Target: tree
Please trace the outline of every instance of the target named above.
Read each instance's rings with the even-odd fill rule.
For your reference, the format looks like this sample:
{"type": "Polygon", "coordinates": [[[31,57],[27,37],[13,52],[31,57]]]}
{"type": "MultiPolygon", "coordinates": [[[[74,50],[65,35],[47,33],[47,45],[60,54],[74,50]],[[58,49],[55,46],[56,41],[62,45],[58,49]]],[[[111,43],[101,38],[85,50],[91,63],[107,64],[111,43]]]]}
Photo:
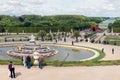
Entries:
{"type": "Polygon", "coordinates": [[[53,38],[56,39],[57,34],[55,33],[53,33],[53,38]]]}
{"type": "Polygon", "coordinates": [[[92,31],[96,31],[96,24],[92,24],[91,27],[92,31]]]}
{"type": "Polygon", "coordinates": [[[41,30],[38,32],[38,36],[41,36],[41,40],[44,41],[44,37],[45,37],[47,33],[43,30],[41,30]]]}
{"type": "Polygon", "coordinates": [[[73,35],[76,39],[76,42],[78,42],[78,37],[80,36],[79,31],[74,31],[73,35]]]}
{"type": "Polygon", "coordinates": [[[50,39],[52,42],[53,38],[52,34],[48,34],[47,36],[49,41],[50,39]]]}
{"type": "Polygon", "coordinates": [[[0,31],[1,33],[5,32],[5,28],[4,27],[0,27],[0,31]]]}

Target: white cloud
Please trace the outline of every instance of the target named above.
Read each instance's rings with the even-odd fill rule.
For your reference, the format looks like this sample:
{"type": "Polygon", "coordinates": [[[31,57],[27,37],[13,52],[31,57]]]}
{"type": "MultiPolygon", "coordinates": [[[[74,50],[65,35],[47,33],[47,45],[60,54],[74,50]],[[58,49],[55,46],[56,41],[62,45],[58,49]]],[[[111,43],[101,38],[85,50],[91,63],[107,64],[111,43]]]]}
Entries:
{"type": "Polygon", "coordinates": [[[119,16],[120,12],[120,0],[113,0],[115,1],[111,0],[1,0],[0,5],[0,11],[1,9],[0,14],[3,15],[1,14],[12,15],[17,15],[30,14],[45,15],[49,15],[66,14],[72,14],[91,16],[119,16]]]}
{"type": "Polygon", "coordinates": [[[104,5],[103,8],[104,9],[110,11],[108,10],[112,11],[110,10],[115,10],[115,6],[112,4],[106,4],[108,5],[104,5]]]}
{"type": "Polygon", "coordinates": [[[31,0],[27,1],[31,4],[33,4],[37,5],[38,3],[38,5],[46,3],[46,0],[31,0]]]}

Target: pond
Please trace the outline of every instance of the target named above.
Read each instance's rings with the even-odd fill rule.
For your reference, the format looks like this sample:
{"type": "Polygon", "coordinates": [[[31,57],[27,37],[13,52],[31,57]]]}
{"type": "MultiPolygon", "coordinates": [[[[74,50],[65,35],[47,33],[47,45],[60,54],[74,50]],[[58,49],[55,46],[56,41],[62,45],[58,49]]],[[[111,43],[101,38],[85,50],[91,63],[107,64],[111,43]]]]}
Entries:
{"type": "Polygon", "coordinates": [[[71,48],[61,47],[51,47],[51,49],[55,49],[58,50],[58,54],[47,58],[47,60],[54,60],[67,61],[78,61],[89,58],[95,55],[94,54],[94,53],[87,51],[83,50],[79,50],[75,51],[77,50],[72,50],[71,48]]]}
{"type": "MultiPolygon", "coordinates": [[[[78,61],[89,58],[95,55],[94,54],[94,53],[87,51],[83,50],[79,50],[75,51],[77,50],[72,50],[71,48],[61,47],[50,46],[51,50],[52,49],[58,50],[58,54],[57,54],[53,56],[47,57],[46,60],[53,61],[53,60],[68,61],[78,61]]],[[[17,60],[17,58],[7,55],[6,52],[9,50],[13,50],[14,52],[15,48],[16,47],[7,47],[3,48],[0,48],[0,60],[17,60]]]]}
{"type": "Polygon", "coordinates": [[[19,60],[17,58],[7,55],[6,51],[7,52],[9,50],[15,50],[15,47],[6,47],[4,48],[0,48],[0,60],[19,60]]]}

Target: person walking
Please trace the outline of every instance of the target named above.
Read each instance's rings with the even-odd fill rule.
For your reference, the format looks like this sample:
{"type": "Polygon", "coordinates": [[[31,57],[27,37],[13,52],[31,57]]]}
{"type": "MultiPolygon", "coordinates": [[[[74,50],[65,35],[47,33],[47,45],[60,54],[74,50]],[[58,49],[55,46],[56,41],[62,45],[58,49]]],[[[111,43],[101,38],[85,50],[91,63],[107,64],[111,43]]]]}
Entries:
{"type": "Polygon", "coordinates": [[[57,39],[55,41],[57,44],[57,39]]]}
{"type": "Polygon", "coordinates": [[[114,54],[114,48],[112,48],[112,54],[114,54]]]}
{"type": "Polygon", "coordinates": [[[104,48],[102,48],[102,52],[104,52],[104,48]]]}
{"type": "Polygon", "coordinates": [[[12,62],[11,60],[9,64],[8,63],[8,68],[10,72],[10,76],[11,78],[15,78],[15,68],[13,63],[12,62]]]}
{"type": "Polygon", "coordinates": [[[72,40],[72,45],[74,45],[74,42],[72,40]]]}
{"type": "Polygon", "coordinates": [[[43,67],[43,63],[44,59],[42,55],[39,57],[39,68],[42,69],[43,67]]]}
{"type": "Polygon", "coordinates": [[[31,59],[29,55],[26,57],[27,67],[29,70],[31,66],[31,59]]]}

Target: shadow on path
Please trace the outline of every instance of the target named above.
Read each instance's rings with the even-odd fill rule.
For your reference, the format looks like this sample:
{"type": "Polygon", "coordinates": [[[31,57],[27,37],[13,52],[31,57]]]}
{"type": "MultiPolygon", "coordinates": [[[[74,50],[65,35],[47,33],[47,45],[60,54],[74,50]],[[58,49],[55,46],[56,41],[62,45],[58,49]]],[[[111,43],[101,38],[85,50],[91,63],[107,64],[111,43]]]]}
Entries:
{"type": "Polygon", "coordinates": [[[17,78],[19,76],[21,75],[21,72],[17,72],[15,73],[17,78]]]}

